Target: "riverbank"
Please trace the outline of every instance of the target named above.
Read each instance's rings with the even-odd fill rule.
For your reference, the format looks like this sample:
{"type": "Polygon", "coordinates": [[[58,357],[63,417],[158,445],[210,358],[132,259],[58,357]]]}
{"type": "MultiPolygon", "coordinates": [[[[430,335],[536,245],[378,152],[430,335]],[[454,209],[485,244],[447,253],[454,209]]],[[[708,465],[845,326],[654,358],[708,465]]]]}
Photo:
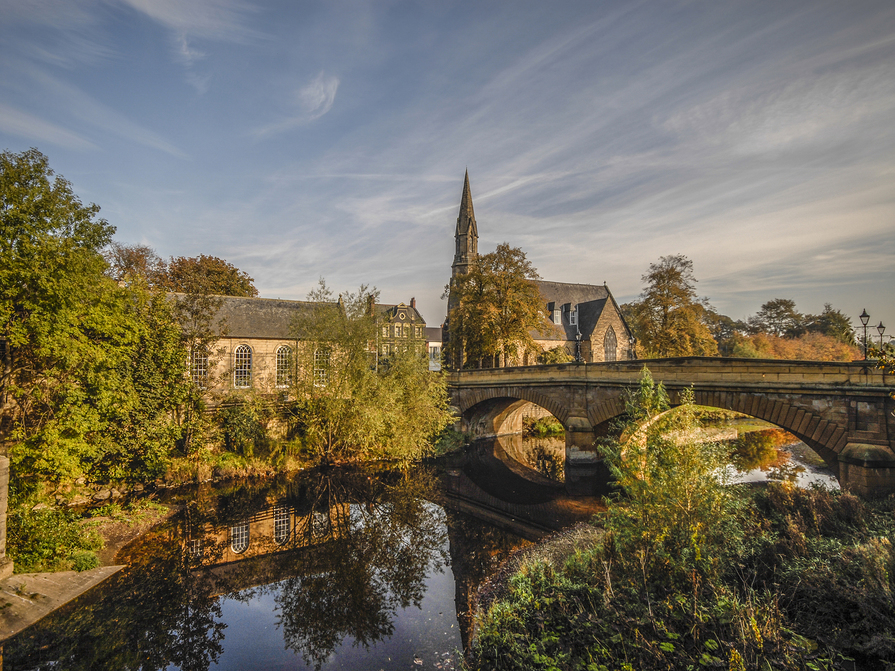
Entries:
{"type": "MultiPolygon", "coordinates": [[[[892,667],[895,656],[891,633],[895,627],[895,529],[895,500],[866,501],[847,493],[825,490],[804,490],[787,483],[771,483],[761,488],[738,487],[740,531],[722,551],[731,553],[715,577],[687,586],[666,578],[654,582],[635,575],[654,560],[620,556],[619,536],[595,531],[561,533],[514,555],[479,592],[475,624],[477,637],[469,652],[468,667],[473,670],[615,668],[659,669],[716,666],[740,670],[755,668],[872,670],[892,667]]],[[[658,566],[679,560],[668,556],[658,566]]]]}

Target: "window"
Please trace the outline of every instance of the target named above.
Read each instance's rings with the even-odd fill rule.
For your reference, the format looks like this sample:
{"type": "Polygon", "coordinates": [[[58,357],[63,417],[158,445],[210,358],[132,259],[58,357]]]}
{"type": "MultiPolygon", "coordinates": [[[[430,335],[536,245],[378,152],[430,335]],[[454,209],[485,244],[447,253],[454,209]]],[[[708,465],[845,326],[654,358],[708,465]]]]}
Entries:
{"type": "Polygon", "coordinates": [[[576,303],[574,309],[570,310],[569,317],[569,321],[570,325],[578,325],[578,307],[576,303]]]}
{"type": "Polygon", "coordinates": [[[190,363],[190,374],[192,382],[201,388],[206,388],[208,375],[208,354],[206,349],[202,347],[197,347],[192,351],[190,363]]]}
{"type": "Polygon", "coordinates": [[[317,348],[314,354],[314,385],[318,387],[326,386],[328,379],[328,371],[330,364],[330,350],[327,348],[317,348]]]}
{"type": "Polygon", "coordinates": [[[422,326],[417,326],[415,327],[416,331],[416,337],[420,338],[421,336],[422,338],[422,326]]]}
{"type": "Polygon", "coordinates": [[[382,335],[382,337],[386,337],[385,338],[389,337],[389,326],[387,325],[383,325],[381,329],[382,335]]]}
{"type": "Polygon", "coordinates": [[[241,345],[236,348],[235,355],[234,378],[234,386],[238,388],[247,388],[251,386],[252,382],[252,349],[247,345],[241,345]]]}
{"type": "Polygon", "coordinates": [[[282,506],[278,506],[274,512],[274,540],[278,545],[282,545],[289,537],[291,529],[291,521],[289,508],[282,506]]]}
{"type": "Polygon", "coordinates": [[[396,324],[395,327],[395,337],[402,337],[404,336],[403,325],[401,324],[396,324]]]}
{"type": "Polygon", "coordinates": [[[203,553],[203,542],[201,538],[193,538],[188,541],[188,550],[191,557],[198,559],[202,557],[203,553]]]}
{"type": "Polygon", "coordinates": [[[286,387],[290,385],[292,381],[293,353],[291,346],[281,346],[277,349],[276,356],[276,387],[286,387]]]}
{"type": "Polygon", "coordinates": [[[249,525],[247,522],[235,526],[231,526],[229,531],[230,535],[230,544],[232,552],[239,554],[245,552],[249,545],[249,525]]]}
{"type": "Polygon", "coordinates": [[[613,328],[610,326],[607,330],[604,336],[604,361],[617,361],[617,339],[613,328]]]}
{"type": "Polygon", "coordinates": [[[561,308],[555,308],[553,311],[553,322],[556,324],[561,324],[562,320],[562,312],[561,308]]]}
{"type": "Polygon", "coordinates": [[[382,347],[382,354],[387,357],[390,353],[390,345],[385,343],[382,347]]]}

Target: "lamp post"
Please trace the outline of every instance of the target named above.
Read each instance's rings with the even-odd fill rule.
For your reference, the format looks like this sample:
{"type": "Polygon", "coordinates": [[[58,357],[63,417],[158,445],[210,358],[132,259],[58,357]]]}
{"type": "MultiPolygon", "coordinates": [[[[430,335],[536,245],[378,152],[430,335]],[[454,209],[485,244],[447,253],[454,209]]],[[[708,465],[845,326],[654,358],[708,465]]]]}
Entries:
{"type": "Polygon", "coordinates": [[[880,339],[880,348],[882,351],[883,343],[883,335],[885,331],[885,327],[883,323],[880,320],[880,322],[876,328],[878,332],[880,339]]]}
{"type": "Polygon", "coordinates": [[[870,317],[867,313],[865,308],[859,318],[860,318],[863,328],[864,361],[867,359],[867,327],[870,317]]]}

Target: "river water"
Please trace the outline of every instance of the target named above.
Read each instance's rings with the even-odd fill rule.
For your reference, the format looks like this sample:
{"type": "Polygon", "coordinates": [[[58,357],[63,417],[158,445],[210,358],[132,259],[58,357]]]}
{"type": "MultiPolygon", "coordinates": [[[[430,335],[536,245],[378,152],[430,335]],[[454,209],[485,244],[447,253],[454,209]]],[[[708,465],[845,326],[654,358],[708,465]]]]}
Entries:
{"type": "MultiPolygon", "coordinates": [[[[401,472],[365,469],[314,471],[276,480],[195,487],[161,497],[179,511],[165,523],[123,550],[117,559],[129,568],[5,643],[2,668],[9,669],[311,669],[456,669],[469,636],[471,596],[508,555],[545,533],[591,517],[602,505],[596,500],[565,498],[561,487],[563,439],[531,441],[508,437],[474,446],[463,463],[401,472]]],[[[787,479],[803,484],[830,478],[786,437],[766,432],[766,436],[749,442],[736,459],[738,480],[787,479]]]]}
{"type": "Polygon", "coordinates": [[[273,482],[198,488],[169,496],[168,503],[180,507],[178,514],[124,550],[118,561],[131,565],[108,581],[4,644],[4,669],[455,669],[467,635],[469,596],[510,552],[529,543],[520,537],[438,503],[440,484],[432,469],[419,468],[406,473],[347,470],[316,471],[273,482]]]}

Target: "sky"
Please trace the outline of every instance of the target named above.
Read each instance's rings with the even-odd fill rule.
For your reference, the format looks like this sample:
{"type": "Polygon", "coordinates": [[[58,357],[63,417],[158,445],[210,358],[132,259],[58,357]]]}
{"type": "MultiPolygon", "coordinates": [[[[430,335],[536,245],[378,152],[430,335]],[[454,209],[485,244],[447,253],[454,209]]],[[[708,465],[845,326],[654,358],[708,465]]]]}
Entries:
{"type": "Polygon", "coordinates": [[[263,297],[303,299],[322,277],[337,292],[373,284],[387,304],[415,299],[430,326],[443,321],[463,175],[468,168],[482,253],[503,242],[522,248],[545,280],[608,285],[620,304],[638,298],[648,266],[664,255],[684,254],[692,261],[699,295],[733,319],[747,318],[771,298],[792,298],[801,312],[820,313],[827,302],[857,321],[862,309],[895,332],[895,3],[815,0],[646,2],[484,1],[251,2],[247,0],[0,0],[0,150],[40,149],[83,201],[98,204],[120,243],[150,245],[163,257],[207,254],[224,258],[250,274],[263,297]]]}

